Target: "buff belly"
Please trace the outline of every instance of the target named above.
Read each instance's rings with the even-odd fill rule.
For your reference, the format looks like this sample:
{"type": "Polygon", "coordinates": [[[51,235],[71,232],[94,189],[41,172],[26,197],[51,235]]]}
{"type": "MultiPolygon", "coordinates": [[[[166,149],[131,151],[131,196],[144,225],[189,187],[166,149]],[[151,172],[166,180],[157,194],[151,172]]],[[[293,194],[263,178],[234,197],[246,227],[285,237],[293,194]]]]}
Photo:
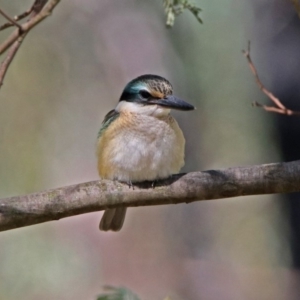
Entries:
{"type": "Polygon", "coordinates": [[[185,141],[182,133],[176,121],[169,115],[159,119],[155,117],[138,115],[129,117],[123,116],[119,117],[104,133],[98,140],[98,167],[99,173],[102,178],[127,182],[136,182],[148,180],[154,180],[166,178],[173,174],[178,172],[184,164],[184,151],[185,141]]]}

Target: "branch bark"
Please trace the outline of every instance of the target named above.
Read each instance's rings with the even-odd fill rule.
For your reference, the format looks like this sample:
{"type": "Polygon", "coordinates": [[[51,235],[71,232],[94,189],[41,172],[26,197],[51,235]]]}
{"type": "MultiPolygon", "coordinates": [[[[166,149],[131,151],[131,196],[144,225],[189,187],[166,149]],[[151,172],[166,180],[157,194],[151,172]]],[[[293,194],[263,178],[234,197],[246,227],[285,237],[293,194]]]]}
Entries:
{"type": "Polygon", "coordinates": [[[134,189],[123,183],[105,180],[101,180],[78,184],[33,194],[8,198],[0,200],[0,231],[32,225],[40,223],[91,212],[100,211],[108,208],[159,205],[167,204],[190,203],[196,201],[217,199],[240,196],[298,192],[300,191],[300,161],[284,163],[277,163],[253,166],[231,168],[224,170],[213,170],[174,175],[169,179],[158,182],[154,189],[151,183],[134,184],[134,189]]]}

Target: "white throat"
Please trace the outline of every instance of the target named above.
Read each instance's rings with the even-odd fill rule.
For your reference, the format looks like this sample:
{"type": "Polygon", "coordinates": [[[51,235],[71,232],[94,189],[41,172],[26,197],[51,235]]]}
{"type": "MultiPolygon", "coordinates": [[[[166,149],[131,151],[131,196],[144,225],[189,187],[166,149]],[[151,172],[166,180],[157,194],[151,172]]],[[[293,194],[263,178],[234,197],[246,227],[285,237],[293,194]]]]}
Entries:
{"type": "Polygon", "coordinates": [[[121,113],[124,112],[134,113],[157,117],[167,116],[170,112],[170,108],[165,108],[158,105],[145,105],[138,103],[134,102],[120,101],[115,109],[117,111],[121,113]]]}

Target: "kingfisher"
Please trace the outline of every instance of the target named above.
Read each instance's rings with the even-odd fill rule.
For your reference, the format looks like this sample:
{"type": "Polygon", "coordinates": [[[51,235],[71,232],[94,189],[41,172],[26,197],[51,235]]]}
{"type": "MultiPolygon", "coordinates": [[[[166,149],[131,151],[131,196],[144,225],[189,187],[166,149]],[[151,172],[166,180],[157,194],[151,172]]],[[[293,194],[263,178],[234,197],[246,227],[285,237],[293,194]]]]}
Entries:
{"type": "MultiPolygon", "coordinates": [[[[135,78],[126,85],[122,93],[116,108],[108,112],[103,121],[98,135],[97,146],[98,170],[99,174],[102,179],[116,180],[130,184],[145,181],[155,181],[168,178],[173,174],[178,173],[184,164],[185,139],[181,130],[176,121],[170,114],[171,109],[186,111],[195,110],[194,106],[174,96],[171,83],[161,76],[147,74],[135,78]]],[[[123,225],[127,207],[119,207],[121,208],[106,209],[100,222],[99,229],[103,231],[119,231],[123,225]]]]}

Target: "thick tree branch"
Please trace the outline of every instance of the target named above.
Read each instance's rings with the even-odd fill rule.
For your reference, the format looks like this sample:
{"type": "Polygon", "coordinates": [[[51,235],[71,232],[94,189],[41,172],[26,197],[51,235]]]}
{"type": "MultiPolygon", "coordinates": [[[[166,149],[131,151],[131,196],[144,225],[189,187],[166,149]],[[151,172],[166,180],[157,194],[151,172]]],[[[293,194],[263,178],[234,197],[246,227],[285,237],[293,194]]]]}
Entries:
{"type": "Polygon", "coordinates": [[[171,178],[160,182],[153,189],[151,183],[143,183],[130,188],[128,185],[113,181],[103,180],[69,186],[29,195],[13,197],[0,200],[0,231],[22,227],[72,216],[122,206],[142,206],[185,203],[203,200],[207,200],[241,196],[278,193],[288,193],[300,191],[300,161],[233,168],[223,170],[214,170],[175,175],[171,178]]]}

